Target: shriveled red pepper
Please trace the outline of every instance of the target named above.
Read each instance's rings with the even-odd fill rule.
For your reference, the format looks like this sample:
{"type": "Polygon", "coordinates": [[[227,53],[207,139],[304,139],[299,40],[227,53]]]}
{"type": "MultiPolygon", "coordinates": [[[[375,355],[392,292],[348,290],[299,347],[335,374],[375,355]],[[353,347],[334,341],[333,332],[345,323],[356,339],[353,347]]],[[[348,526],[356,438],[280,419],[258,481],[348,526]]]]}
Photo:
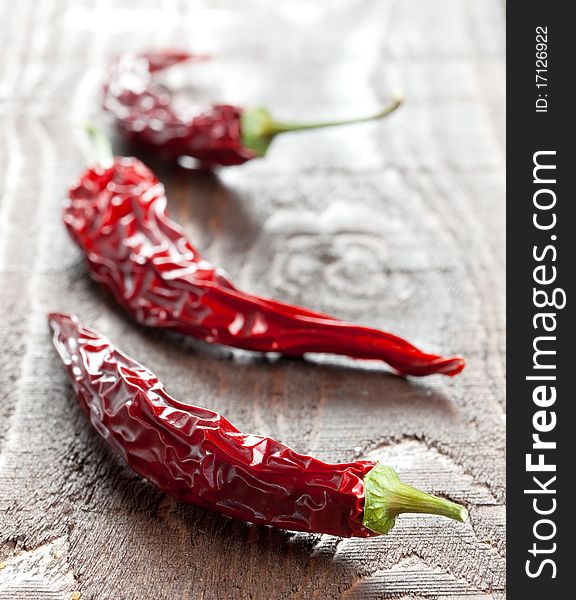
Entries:
{"type": "Polygon", "coordinates": [[[365,537],[387,533],[394,525],[396,516],[405,512],[430,513],[464,521],[468,512],[460,505],[425,493],[402,482],[392,468],[370,461],[331,464],[303,455],[272,439],[240,432],[217,412],[174,400],[152,372],[119,350],[105,337],[80,323],[76,317],[64,314],[50,314],[49,321],[54,333],[54,344],[66,367],[69,378],[79,401],[95,429],[124,459],[132,469],[175,498],[223,513],[237,519],[291,530],[324,533],[345,537],[365,537]]]}
{"type": "Polygon", "coordinates": [[[402,102],[398,97],[386,108],[374,115],[357,119],[306,124],[290,124],[276,122],[265,109],[246,109],[225,104],[216,104],[193,116],[184,116],[173,107],[170,92],[154,80],[154,73],[182,61],[204,59],[184,52],[159,51],[147,53],[128,53],[117,58],[111,66],[108,80],[104,88],[104,108],[112,115],[119,130],[126,140],[135,146],[153,150],[164,159],[176,159],[182,156],[195,157],[204,167],[239,165],[251,159],[264,156],[274,137],[280,133],[361,122],[381,118],[393,112],[402,102]]]}
{"type": "Polygon", "coordinates": [[[246,293],[236,288],[223,271],[205,260],[187,239],[182,229],[167,217],[164,189],[152,172],[139,159],[115,157],[88,169],[71,189],[64,211],[64,221],[72,237],[85,254],[89,271],[93,279],[104,284],[133,318],[143,325],[172,329],[207,341],[249,350],[300,356],[308,352],[342,354],[361,359],[377,359],[385,361],[401,374],[422,376],[437,373],[453,376],[461,371],[465,363],[461,357],[447,358],[423,352],[403,339],[380,330],[347,323],[330,316],[292,305],[246,293]]]}

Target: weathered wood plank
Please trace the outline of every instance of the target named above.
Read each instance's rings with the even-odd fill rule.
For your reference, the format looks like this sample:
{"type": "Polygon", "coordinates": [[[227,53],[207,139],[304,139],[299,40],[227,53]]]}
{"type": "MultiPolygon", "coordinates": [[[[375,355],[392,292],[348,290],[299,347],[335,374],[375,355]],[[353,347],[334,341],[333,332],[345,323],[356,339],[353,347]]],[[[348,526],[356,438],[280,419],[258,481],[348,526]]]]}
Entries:
{"type": "Polygon", "coordinates": [[[504,156],[503,7],[501,1],[341,0],[321,3],[187,2],[152,0],[135,4],[118,0],[21,2],[0,4],[0,307],[0,541],[0,598],[69,598],[76,589],[84,598],[503,598],[505,569],[504,500],[504,156]],[[386,122],[278,139],[267,159],[212,175],[163,170],[172,213],[208,257],[226,268],[237,283],[257,293],[272,295],[404,334],[433,350],[465,353],[470,365],[457,380],[403,381],[376,365],[360,366],[344,358],[295,361],[254,356],[135,327],[87,277],[77,252],[63,230],[59,207],[67,187],[85,165],[77,124],[98,115],[98,92],[107,57],[121,50],[171,44],[215,54],[213,63],[174,71],[168,77],[184,96],[268,106],[285,119],[363,114],[386,102],[395,87],[406,91],[407,105],[386,122]],[[88,427],[73,398],[50,342],[44,315],[51,309],[74,311],[156,372],[177,397],[216,408],[243,429],[269,435],[330,461],[370,455],[395,464],[408,481],[469,504],[472,519],[465,526],[419,516],[404,517],[389,537],[350,541],[250,526],[168,499],[126,469],[88,427]]]}

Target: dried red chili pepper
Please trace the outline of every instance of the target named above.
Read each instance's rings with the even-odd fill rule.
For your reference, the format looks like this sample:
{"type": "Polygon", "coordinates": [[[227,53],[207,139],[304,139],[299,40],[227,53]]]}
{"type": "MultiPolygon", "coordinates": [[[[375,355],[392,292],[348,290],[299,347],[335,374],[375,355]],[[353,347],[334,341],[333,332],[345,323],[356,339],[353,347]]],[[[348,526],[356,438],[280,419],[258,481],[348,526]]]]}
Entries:
{"type": "Polygon", "coordinates": [[[164,387],[150,371],[113,346],[110,341],[95,331],[82,325],[76,317],[64,314],[50,314],[49,320],[54,333],[54,344],[64,363],[79,402],[97,431],[126,461],[131,468],[174,497],[243,520],[292,530],[325,533],[345,537],[365,537],[386,533],[394,526],[395,517],[404,512],[430,513],[465,521],[468,512],[461,505],[425,493],[401,482],[392,468],[370,461],[331,464],[303,455],[272,439],[242,433],[216,412],[177,401],[167,394],[164,387]]]}
{"type": "Polygon", "coordinates": [[[275,122],[265,109],[246,110],[242,108],[225,104],[217,104],[194,116],[183,116],[174,109],[169,91],[154,81],[153,74],[172,65],[191,59],[204,59],[184,52],[157,52],[121,55],[111,66],[109,78],[104,88],[104,108],[113,116],[119,130],[126,140],[138,147],[152,149],[166,159],[175,159],[181,156],[195,157],[203,166],[210,167],[218,165],[239,165],[251,159],[264,156],[274,137],[280,133],[354,123],[382,118],[395,110],[402,101],[398,97],[388,107],[374,115],[357,119],[307,124],[289,124],[275,122]]]}
{"type": "Polygon", "coordinates": [[[438,373],[453,376],[464,368],[464,359],[457,357],[447,358],[423,352],[403,339],[379,330],[347,323],[330,316],[299,307],[245,293],[237,289],[222,271],[203,259],[187,239],[182,229],[167,217],[164,189],[151,171],[136,158],[109,158],[109,166],[97,165],[88,169],[72,189],[64,211],[64,221],[72,237],[85,254],[91,277],[110,289],[120,304],[141,324],[175,330],[207,341],[255,351],[276,352],[297,356],[310,352],[342,354],[361,359],[379,359],[385,361],[401,374],[420,376],[438,373]]]}

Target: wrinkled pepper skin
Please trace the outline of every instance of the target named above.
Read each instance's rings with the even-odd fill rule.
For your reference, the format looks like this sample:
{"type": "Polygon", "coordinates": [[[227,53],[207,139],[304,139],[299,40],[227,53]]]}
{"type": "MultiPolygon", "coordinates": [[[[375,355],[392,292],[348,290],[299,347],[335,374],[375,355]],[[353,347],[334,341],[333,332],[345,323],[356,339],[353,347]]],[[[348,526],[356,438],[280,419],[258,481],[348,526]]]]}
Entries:
{"type": "Polygon", "coordinates": [[[164,492],[180,500],[214,510],[237,519],[291,530],[324,533],[345,537],[367,537],[379,534],[363,526],[364,496],[363,477],[377,464],[371,461],[331,464],[298,453],[277,441],[264,437],[242,433],[216,412],[178,401],[171,397],[153,373],[112,345],[108,339],[82,324],[73,316],[56,313],[49,316],[56,348],[63,361],[79,402],[96,430],[133,470],[149,480],[164,492]]]}
{"type": "Polygon", "coordinates": [[[350,324],[329,316],[296,306],[248,294],[237,289],[223,272],[202,258],[186,237],[182,229],[167,217],[164,189],[151,171],[136,158],[115,158],[109,167],[96,166],[87,170],[71,190],[64,211],[64,221],[71,236],[84,253],[92,279],[105,285],[133,318],[143,325],[171,329],[206,341],[254,351],[282,353],[298,357],[307,352],[342,354],[361,359],[382,359],[401,374],[420,376],[438,373],[453,376],[464,368],[464,359],[457,357],[447,358],[423,352],[403,339],[380,330],[350,324]]]}
{"type": "Polygon", "coordinates": [[[402,97],[397,94],[390,104],[373,114],[360,117],[309,123],[288,123],[276,121],[265,108],[247,109],[227,104],[215,104],[193,113],[177,110],[173,105],[170,91],[155,81],[155,73],[183,61],[204,60],[208,57],[173,51],[155,51],[139,53],[127,53],[117,58],[112,64],[107,82],[104,86],[103,107],[112,117],[121,136],[134,147],[150,151],[164,160],[176,160],[182,157],[191,157],[197,160],[200,167],[209,169],[219,166],[234,166],[265,155],[274,138],[282,133],[345,125],[382,119],[396,110],[402,104],[402,97]]]}
{"type": "Polygon", "coordinates": [[[112,117],[122,137],[135,147],[153,151],[166,160],[174,160],[182,156],[190,156],[197,159],[205,168],[239,165],[257,156],[255,152],[245,147],[242,142],[241,117],[244,109],[226,104],[216,104],[188,118],[179,115],[172,105],[171,95],[167,89],[154,81],[154,73],[182,61],[205,59],[182,52],[160,52],[136,54],[128,53],[121,56],[111,65],[109,77],[104,89],[103,107],[112,117]]]}
{"type": "Polygon", "coordinates": [[[143,325],[172,329],[207,341],[255,351],[276,352],[297,356],[310,352],[342,354],[361,359],[377,359],[385,361],[401,374],[422,376],[437,373],[454,376],[464,368],[464,359],[457,357],[446,358],[423,352],[405,340],[380,330],[349,324],[329,316],[296,306],[248,294],[237,289],[222,271],[203,259],[187,239],[182,229],[167,217],[164,189],[150,170],[135,158],[115,158],[111,167],[98,166],[88,169],[70,192],[64,211],[64,221],[73,239],[85,254],[89,271],[93,279],[105,285],[133,318],[143,325]]]}

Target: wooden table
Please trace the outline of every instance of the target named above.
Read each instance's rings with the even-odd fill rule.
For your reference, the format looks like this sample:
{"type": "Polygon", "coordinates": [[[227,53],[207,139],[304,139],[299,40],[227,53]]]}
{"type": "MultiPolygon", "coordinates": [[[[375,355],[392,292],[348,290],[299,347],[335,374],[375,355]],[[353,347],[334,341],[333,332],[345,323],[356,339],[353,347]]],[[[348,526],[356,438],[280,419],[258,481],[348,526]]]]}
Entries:
{"type": "Polygon", "coordinates": [[[496,0],[268,2],[263,1],[21,1],[1,3],[0,66],[0,381],[0,599],[61,599],[80,591],[82,599],[345,598],[503,598],[505,593],[504,500],[504,3],[496,0]],[[223,267],[244,288],[394,331],[432,350],[465,354],[469,365],[461,377],[402,380],[376,364],[363,365],[341,358],[294,361],[223,349],[136,327],[87,276],[80,255],[62,228],[60,208],[67,189],[87,163],[81,125],[87,118],[99,120],[99,91],[107,58],[118,51],[150,47],[183,46],[214,55],[212,63],[176,69],[166,77],[188,100],[216,98],[247,105],[264,105],[286,120],[361,115],[385,104],[397,87],[406,92],[406,106],[384,122],[288,136],[276,141],[266,159],[211,175],[167,169],[160,172],[170,198],[170,211],[208,258],[223,267]],[[374,456],[396,466],[406,481],[467,504],[472,519],[464,525],[433,517],[404,516],[390,535],[367,540],[347,540],[249,526],[169,499],[128,470],[95,435],[78,409],[51,343],[45,313],[54,309],[75,312],[157,373],[174,396],[218,409],[240,428],[271,436],[328,461],[374,456]]]}

